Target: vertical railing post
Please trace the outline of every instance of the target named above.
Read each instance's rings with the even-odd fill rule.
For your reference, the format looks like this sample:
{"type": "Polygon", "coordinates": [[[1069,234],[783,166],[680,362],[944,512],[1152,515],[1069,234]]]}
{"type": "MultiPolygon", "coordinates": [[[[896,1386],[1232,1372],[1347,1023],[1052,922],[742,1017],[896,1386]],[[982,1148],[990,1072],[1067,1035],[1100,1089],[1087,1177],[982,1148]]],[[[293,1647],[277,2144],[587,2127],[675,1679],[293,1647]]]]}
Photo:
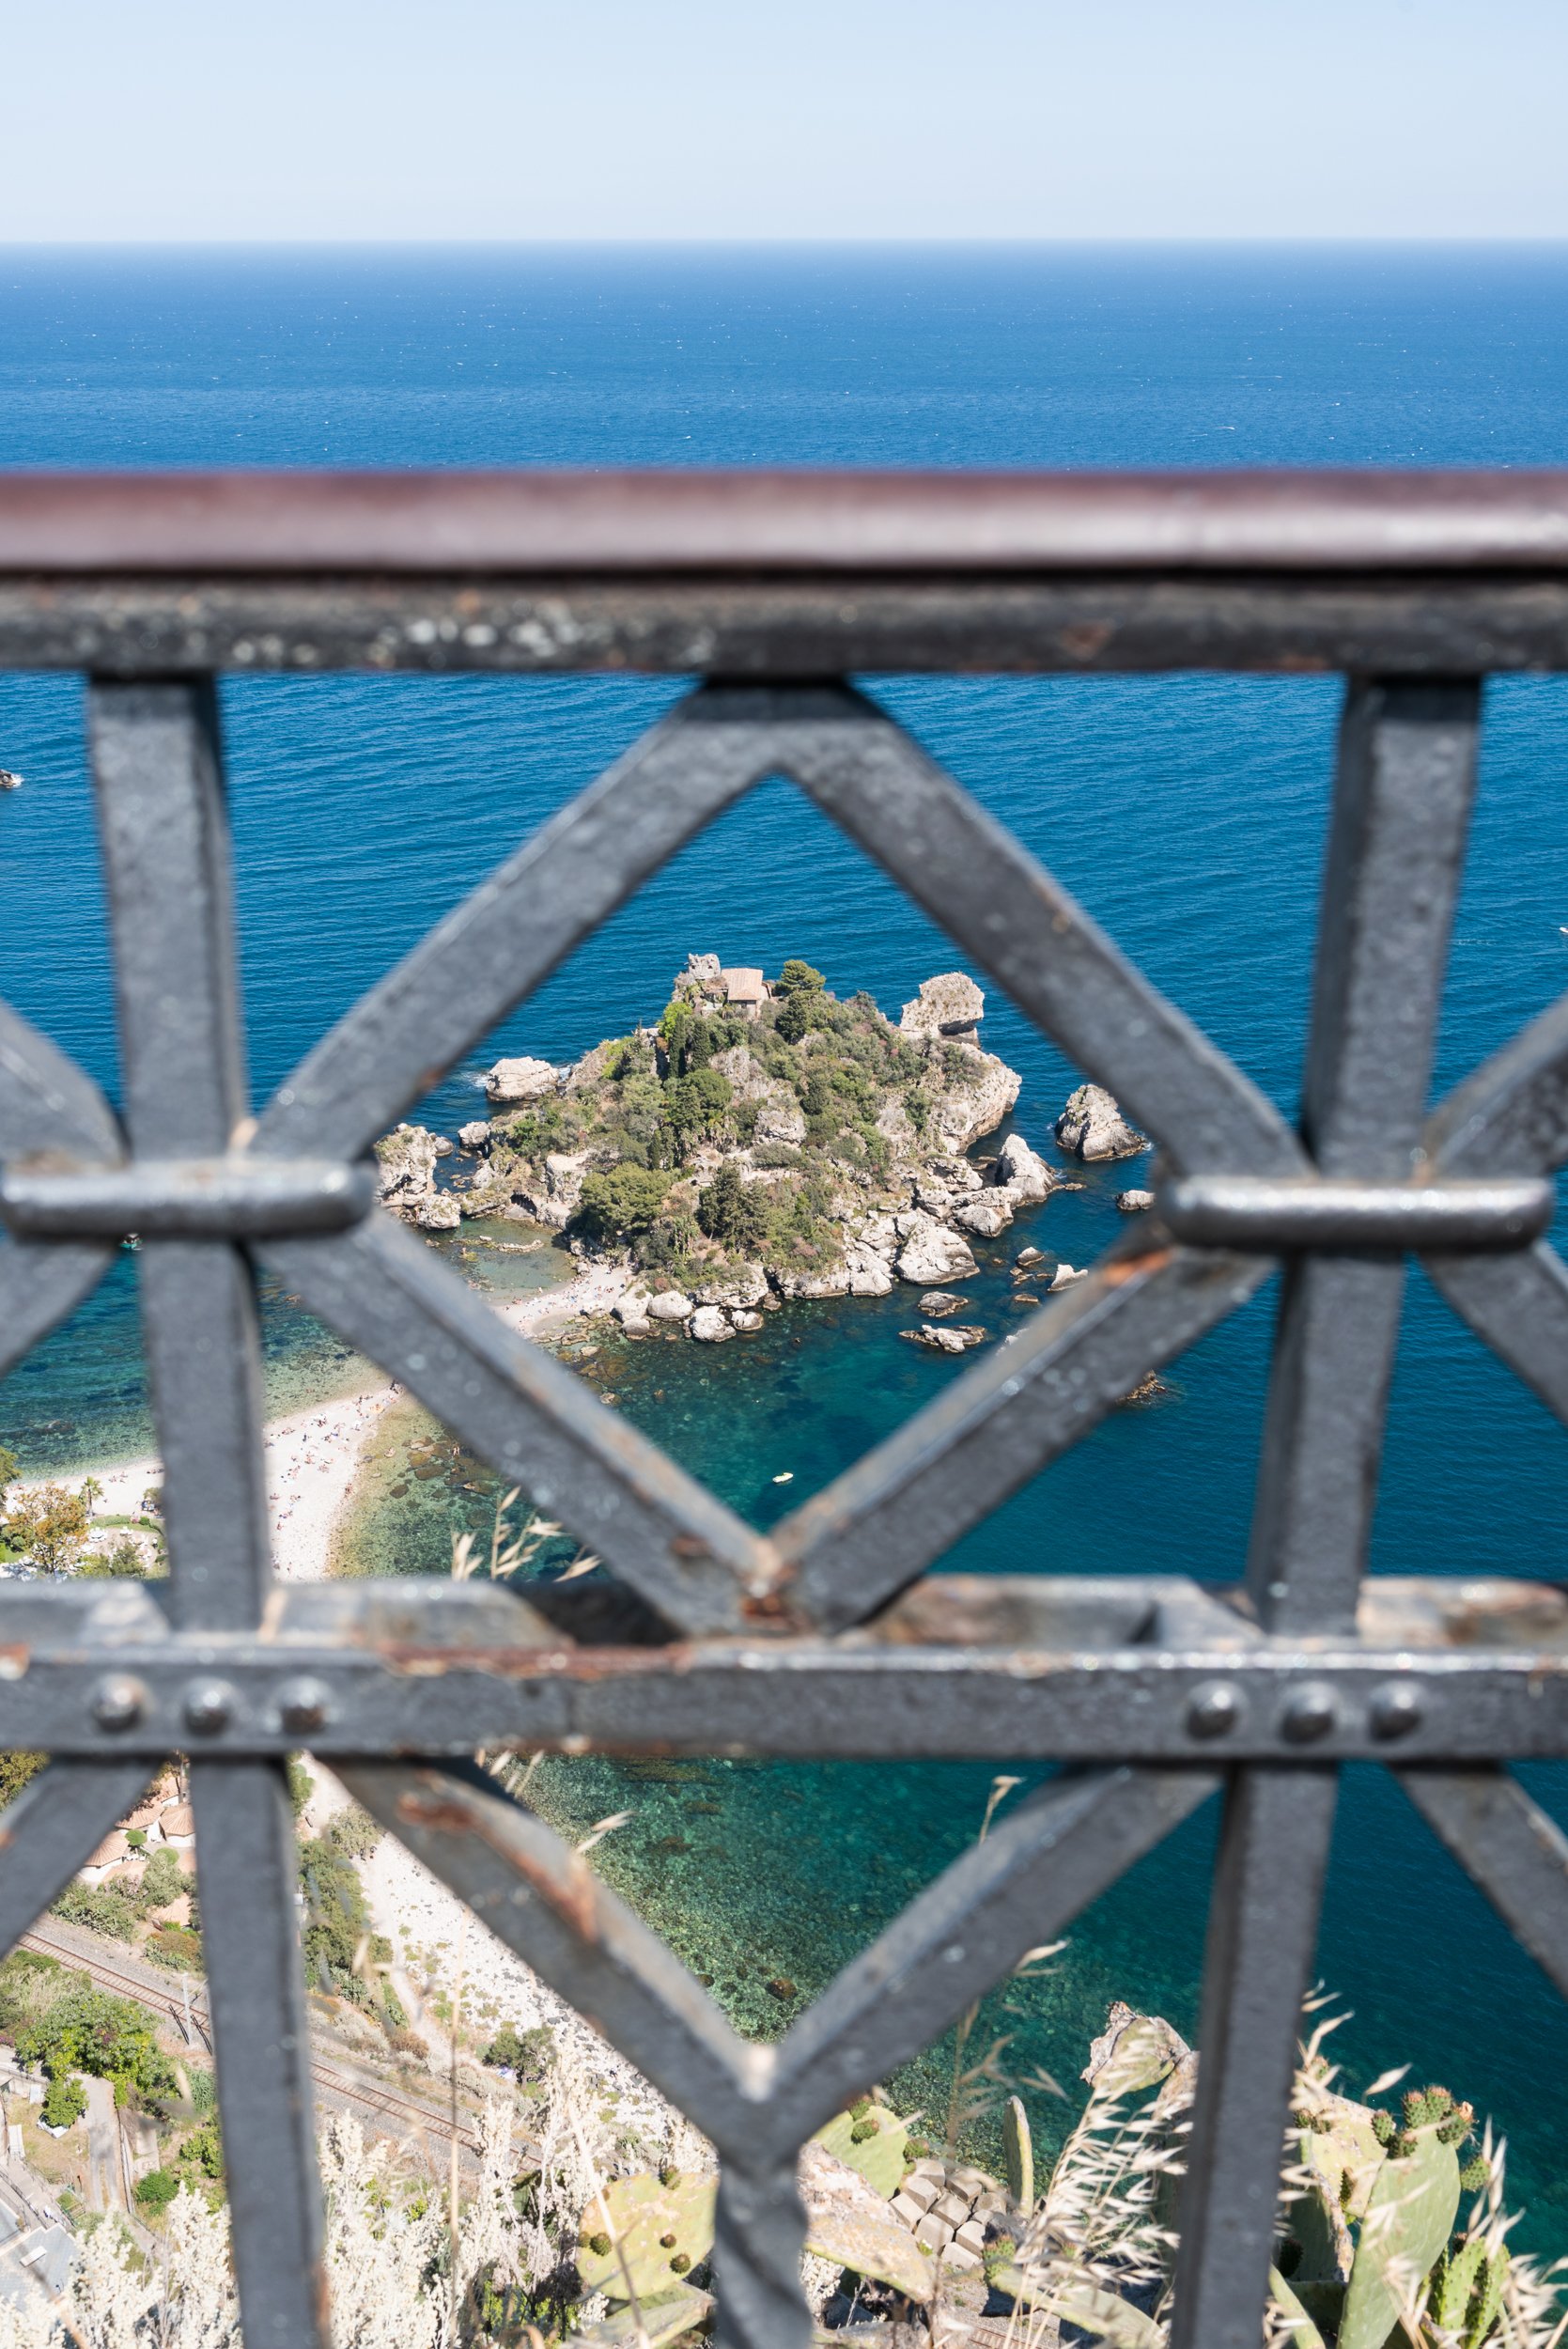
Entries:
{"type": "MultiPolygon", "coordinates": [[[[1325,879],[1302,1116],[1304,1136],[1324,1173],[1394,1179],[1415,1167],[1474,785],[1479,690],[1474,682],[1352,682],[1342,726],[1325,879]]],[[[1257,2349],[1276,2223],[1283,2135],[1302,1998],[1311,1976],[1336,1796],[1331,1766],[1240,1768],[1229,1793],[1213,1897],[1201,2032],[1200,2081],[1182,2217],[1172,2349],[1257,2349]]],[[[1250,1592],[1260,1624],[1272,1633],[1352,1631],[1367,1549],[1405,1278],[1402,1260],[1314,1253],[1285,1268],[1250,1559],[1250,1592]]],[[[1281,1726],[1304,1754],[1335,1725],[1333,1698],[1299,1690],[1281,1726]]]]}
{"type": "MultiPolygon", "coordinates": [[[[210,681],[99,682],[92,689],[89,720],[114,933],[126,1125],[138,1156],[216,1155],[232,1147],[247,1112],[216,697],[210,681]]],[[[241,1701],[218,1674],[194,1677],[186,1698],[200,1890],[233,2244],[247,2349],[324,2349],[328,2337],[307,2037],[294,1901],[296,1872],[290,1810],[279,1765],[218,1759],[241,1701]]],[[[243,1252],[225,1240],[148,1239],[139,1256],[144,1325],[163,1467],[172,1610],[182,1628],[255,1629],[272,1581],[261,1421],[260,1353],[253,1277],[243,1252]]]]}

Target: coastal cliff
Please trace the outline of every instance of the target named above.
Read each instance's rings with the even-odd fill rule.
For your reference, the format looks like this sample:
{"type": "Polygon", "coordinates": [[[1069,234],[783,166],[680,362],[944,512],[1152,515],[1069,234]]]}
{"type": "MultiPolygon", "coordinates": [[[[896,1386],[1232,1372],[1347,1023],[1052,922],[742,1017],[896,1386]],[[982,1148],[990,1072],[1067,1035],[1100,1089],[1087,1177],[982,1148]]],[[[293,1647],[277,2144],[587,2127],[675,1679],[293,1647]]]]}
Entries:
{"type": "Polygon", "coordinates": [[[806,963],[790,960],[772,983],[759,971],[722,969],[716,955],[691,956],[658,1022],[600,1044],[567,1067],[530,1058],[498,1061],[486,1081],[492,1115],[462,1127],[455,1146],[417,1127],[402,1126],[378,1144],[382,1204],[425,1229],[454,1229],[463,1217],[511,1217],[567,1231],[581,1252],[620,1254],[638,1276],[616,1309],[628,1326],[680,1319],[700,1338],[728,1337],[785,1299],[889,1293],[897,1280],[924,1287],[965,1279],[977,1269],[970,1240],[997,1237],[1023,1206],[1040,1204],[1064,1178],[1011,1131],[992,1158],[975,1161],[965,1154],[1003,1125],[1018,1095],[1020,1076],[977,1041],[985,997],[972,979],[953,972],[925,980],[894,1024],[864,992],[841,1002],[806,963]],[[437,1162],[452,1153],[450,1178],[438,1181],[437,1162]]]}

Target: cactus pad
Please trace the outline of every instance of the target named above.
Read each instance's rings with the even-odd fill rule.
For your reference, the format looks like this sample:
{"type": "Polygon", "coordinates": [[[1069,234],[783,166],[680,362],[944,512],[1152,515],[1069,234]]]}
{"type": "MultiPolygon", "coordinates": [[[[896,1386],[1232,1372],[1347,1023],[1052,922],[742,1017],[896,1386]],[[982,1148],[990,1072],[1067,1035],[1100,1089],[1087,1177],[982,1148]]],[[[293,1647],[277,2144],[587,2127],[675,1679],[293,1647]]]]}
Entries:
{"type": "Polygon", "coordinates": [[[852,2110],[839,2113],[816,2133],[815,2140],[871,2185],[884,2200],[891,2200],[899,2189],[905,2173],[907,2132],[905,2123],[886,2107],[866,2105],[858,2119],[852,2110]]]}
{"type": "Polygon", "coordinates": [[[712,2172],[684,2172],[668,2187],[656,2173],[646,2172],[616,2180],[603,2190],[602,2202],[608,2206],[608,2225],[600,2196],[592,2198],[584,2212],[576,2263],[584,2294],[603,2292],[613,2301],[627,2300],[627,2269],[639,2302],[670,2290],[710,2250],[713,2242],[716,2180],[712,2172]],[[597,2248],[612,2228],[620,2247],[597,2248]]]}
{"type": "Polygon", "coordinates": [[[1344,2303],[1337,2349],[1381,2349],[1403,2306],[1446,2248],[1457,2210],[1460,2193],[1457,2157],[1452,2144],[1442,2141],[1434,2126],[1427,2124],[1409,2154],[1385,2158],[1370,2195],[1344,2303]]]}
{"type": "Polygon", "coordinates": [[[1033,2163],[1031,2128],[1024,2107],[1016,2095],[1007,2100],[1002,2112],[1002,2134],[1006,2179],[1010,2197],[1016,2207],[1026,2212],[1032,2209],[1034,2201],[1033,2163]]]}

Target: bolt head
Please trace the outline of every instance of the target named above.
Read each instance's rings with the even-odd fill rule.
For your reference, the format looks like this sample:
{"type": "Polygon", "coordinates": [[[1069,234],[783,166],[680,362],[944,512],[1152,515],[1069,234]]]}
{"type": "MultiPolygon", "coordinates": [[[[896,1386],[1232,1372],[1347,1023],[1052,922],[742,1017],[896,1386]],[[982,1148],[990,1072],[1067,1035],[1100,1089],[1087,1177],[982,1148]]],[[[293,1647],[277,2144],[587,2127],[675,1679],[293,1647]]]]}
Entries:
{"type": "Polygon", "coordinates": [[[1203,1686],[1193,1691],[1187,1708],[1186,1724],[1189,1734],[1197,1738],[1213,1739],[1224,1736],[1234,1730],[1241,1719],[1242,1703],[1240,1693],[1231,1683],[1214,1682],[1203,1686]]]}
{"type": "Polygon", "coordinates": [[[307,1734],[320,1729],[329,1718],[331,1709],[330,1690],[320,1681],[306,1676],[287,1682],[279,1691],[278,1701],[280,1719],[284,1730],[295,1734],[307,1734]]]}
{"type": "Polygon", "coordinates": [[[147,1703],[146,1690],[138,1680],[129,1675],[110,1673],[99,1682],[90,1700],[91,1716],[98,1726],[106,1731],[120,1732],[135,1726],[143,1718],[147,1703]]]}
{"type": "Polygon", "coordinates": [[[186,1725],[194,1732],[206,1735],[217,1735],[230,1725],[236,1709],[236,1699],[234,1690],[220,1680],[195,1682],[186,1693],[183,1709],[186,1725]]]}
{"type": "Polygon", "coordinates": [[[1298,1688],[1287,1698],[1281,1719],[1281,1732],[1287,1741],[1297,1744],[1314,1743],[1333,1731],[1340,1723],[1340,1706],[1337,1693],[1329,1685],[1319,1683],[1307,1683],[1298,1688]]]}
{"type": "Polygon", "coordinates": [[[1391,1741],[1403,1737],[1421,1725],[1425,1716],[1425,1703],[1422,1690],[1409,1683],[1390,1682],[1374,1690],[1369,1706],[1369,1721],[1374,1738],[1391,1741]]]}

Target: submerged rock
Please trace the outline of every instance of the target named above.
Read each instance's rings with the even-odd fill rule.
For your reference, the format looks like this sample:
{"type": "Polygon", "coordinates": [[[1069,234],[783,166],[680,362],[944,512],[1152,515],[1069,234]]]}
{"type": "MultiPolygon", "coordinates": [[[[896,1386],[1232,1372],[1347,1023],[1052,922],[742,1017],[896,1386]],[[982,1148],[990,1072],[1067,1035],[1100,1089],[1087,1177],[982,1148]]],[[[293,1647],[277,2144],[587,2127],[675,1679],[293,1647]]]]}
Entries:
{"type": "Polygon", "coordinates": [[[928,1323],[916,1330],[900,1332],[905,1340],[948,1353],[959,1354],[984,1344],[987,1333],[985,1329],[977,1325],[939,1325],[928,1323]]]}
{"type": "Polygon", "coordinates": [[[918,1301],[919,1309],[928,1319],[944,1319],[960,1310],[965,1300],[959,1295],[940,1290],[932,1290],[922,1295],[918,1301]]]}
{"type": "Polygon", "coordinates": [[[1104,1161],[1139,1154],[1150,1146],[1147,1140],[1125,1120],[1113,1097],[1098,1084],[1087,1083],[1076,1088],[1055,1124],[1057,1143],[1065,1150],[1089,1161],[1104,1161]]]}

